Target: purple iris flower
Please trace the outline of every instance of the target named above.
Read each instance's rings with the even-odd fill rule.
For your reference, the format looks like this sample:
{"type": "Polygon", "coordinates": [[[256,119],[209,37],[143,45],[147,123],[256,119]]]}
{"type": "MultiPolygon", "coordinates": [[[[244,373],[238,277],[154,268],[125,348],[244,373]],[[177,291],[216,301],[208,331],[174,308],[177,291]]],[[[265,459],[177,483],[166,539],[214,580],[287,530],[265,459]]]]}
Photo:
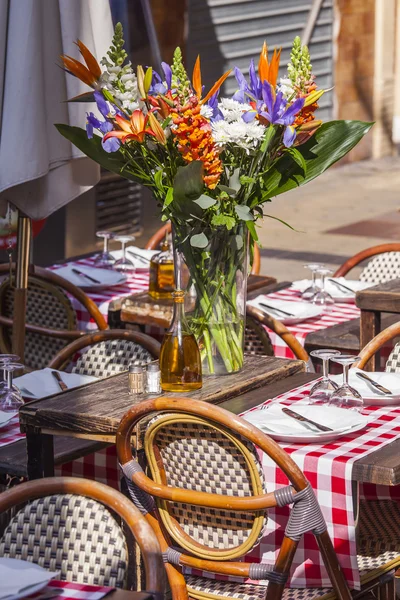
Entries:
{"type": "Polygon", "coordinates": [[[254,101],[261,100],[262,85],[258,76],[257,76],[253,58],[249,67],[249,83],[246,79],[241,71],[236,66],[234,71],[237,82],[239,86],[239,90],[233,95],[233,99],[239,102],[244,103],[248,102],[249,98],[254,101]]]}
{"type": "Polygon", "coordinates": [[[218,100],[219,90],[217,90],[217,92],[212,96],[211,97],[207,103],[207,107],[208,106],[212,109],[213,113],[210,119],[212,123],[213,122],[223,120],[223,115],[221,111],[218,107],[218,100]]]}
{"type": "Polygon", "coordinates": [[[112,137],[108,139],[104,142],[102,139],[102,146],[104,150],[108,153],[110,153],[115,152],[119,150],[121,144],[119,139],[117,138],[112,137]]]}
{"type": "Polygon", "coordinates": [[[89,139],[93,138],[93,133],[94,129],[99,129],[100,127],[100,122],[95,116],[92,111],[91,113],[87,113],[87,117],[86,128],[87,136],[89,139]]]}
{"type": "Polygon", "coordinates": [[[167,86],[168,90],[171,89],[172,79],[172,72],[171,68],[167,63],[163,62],[162,61],[161,65],[164,73],[165,79],[167,86]]]}
{"type": "Polygon", "coordinates": [[[287,108],[288,103],[281,91],[275,95],[270,82],[263,82],[261,91],[263,102],[257,100],[256,108],[243,114],[242,118],[246,122],[251,122],[256,117],[257,113],[274,125],[282,125],[286,127],[283,138],[283,142],[286,147],[290,147],[293,144],[296,137],[296,131],[292,126],[297,115],[304,106],[304,98],[298,98],[287,108]]]}
{"type": "Polygon", "coordinates": [[[110,112],[108,104],[104,98],[103,94],[99,91],[95,91],[94,93],[94,97],[99,111],[102,115],[103,117],[107,118],[110,112]]]}
{"type": "Polygon", "coordinates": [[[151,85],[149,89],[149,93],[152,95],[159,94],[165,95],[166,94],[168,90],[165,85],[164,85],[160,76],[157,72],[153,70],[152,76],[152,80],[151,85]]]}

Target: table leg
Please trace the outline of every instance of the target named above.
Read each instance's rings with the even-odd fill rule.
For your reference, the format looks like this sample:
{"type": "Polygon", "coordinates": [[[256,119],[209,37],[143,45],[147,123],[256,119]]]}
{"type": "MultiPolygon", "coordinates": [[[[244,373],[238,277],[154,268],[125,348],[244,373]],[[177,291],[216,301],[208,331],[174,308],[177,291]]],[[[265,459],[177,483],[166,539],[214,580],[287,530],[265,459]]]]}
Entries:
{"type": "Polygon", "coordinates": [[[51,435],[26,431],[27,455],[27,470],[28,480],[54,476],[54,455],[53,436],[51,435]]]}
{"type": "MultiPolygon", "coordinates": [[[[381,316],[380,312],[361,310],[360,327],[360,348],[362,349],[380,332],[381,320],[381,316]]],[[[376,352],[365,366],[363,370],[370,371],[375,371],[380,364],[380,353],[376,352]]]]}

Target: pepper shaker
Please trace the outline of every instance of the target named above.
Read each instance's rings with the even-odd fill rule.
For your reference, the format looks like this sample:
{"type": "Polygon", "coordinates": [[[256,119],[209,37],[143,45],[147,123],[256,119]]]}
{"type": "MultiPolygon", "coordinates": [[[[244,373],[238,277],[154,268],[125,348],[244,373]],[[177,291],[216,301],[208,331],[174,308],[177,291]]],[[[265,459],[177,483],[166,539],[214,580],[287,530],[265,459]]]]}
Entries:
{"type": "Polygon", "coordinates": [[[130,365],[129,368],[128,380],[129,388],[129,394],[132,395],[140,394],[144,393],[145,389],[144,382],[144,368],[139,365],[130,365]]]}
{"type": "Polygon", "coordinates": [[[147,365],[147,393],[156,394],[161,394],[161,373],[158,362],[154,362],[147,365]]]}

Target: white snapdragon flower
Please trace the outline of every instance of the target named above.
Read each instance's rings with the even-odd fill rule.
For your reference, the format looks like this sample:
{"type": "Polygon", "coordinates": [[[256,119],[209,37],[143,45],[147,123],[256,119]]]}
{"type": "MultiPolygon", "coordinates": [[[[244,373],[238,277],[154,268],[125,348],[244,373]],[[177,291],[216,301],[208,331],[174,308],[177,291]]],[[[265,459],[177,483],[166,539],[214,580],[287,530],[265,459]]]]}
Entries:
{"type": "Polygon", "coordinates": [[[295,92],[292,82],[289,78],[281,78],[279,83],[278,86],[278,90],[282,92],[283,96],[287,99],[292,97],[295,92]]]}
{"type": "Polygon", "coordinates": [[[262,139],[266,128],[257,121],[246,123],[240,118],[238,120],[229,122],[222,120],[212,123],[213,138],[217,146],[222,147],[229,143],[233,144],[244,149],[248,152],[252,149],[256,148],[259,143],[262,139]]]}
{"type": "Polygon", "coordinates": [[[221,101],[218,103],[218,107],[221,111],[223,115],[225,120],[229,122],[233,122],[239,120],[243,113],[251,109],[251,106],[245,103],[241,103],[233,99],[227,98],[221,98],[221,101]]]}

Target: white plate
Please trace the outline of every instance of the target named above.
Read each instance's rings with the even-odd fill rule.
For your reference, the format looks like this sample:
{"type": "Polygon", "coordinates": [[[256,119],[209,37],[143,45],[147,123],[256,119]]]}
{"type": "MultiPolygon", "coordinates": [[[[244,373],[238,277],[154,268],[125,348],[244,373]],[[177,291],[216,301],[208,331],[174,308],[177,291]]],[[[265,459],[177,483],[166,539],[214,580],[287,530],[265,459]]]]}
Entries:
{"type": "Polygon", "coordinates": [[[324,309],[322,306],[317,306],[311,303],[299,301],[290,301],[271,299],[266,296],[259,296],[247,303],[248,305],[253,306],[268,314],[286,325],[292,325],[309,319],[318,317],[323,313],[324,309]],[[281,309],[286,312],[294,315],[293,318],[280,313],[278,309],[281,309]],[[262,304],[264,303],[277,309],[276,310],[265,308],[262,304]]]}
{"type": "Polygon", "coordinates": [[[11,413],[3,411],[0,411],[0,429],[6,426],[18,413],[19,412],[11,413]]]}
{"type": "MultiPolygon", "coordinates": [[[[385,406],[400,405],[400,373],[368,372],[366,374],[378,383],[389,389],[394,393],[391,396],[381,393],[373,388],[365,381],[356,376],[356,371],[363,372],[355,368],[349,370],[349,384],[357,390],[362,396],[365,405],[385,406]]],[[[331,379],[340,385],[343,379],[341,375],[335,375],[331,376],[331,379]]]]}
{"type": "MultiPolygon", "coordinates": [[[[374,285],[373,283],[356,280],[348,280],[343,277],[333,278],[332,279],[352,289],[354,293],[343,291],[333,283],[327,280],[325,288],[328,293],[333,297],[336,302],[343,303],[355,302],[355,292],[363,290],[374,285]]],[[[311,286],[311,280],[304,279],[292,283],[291,289],[301,294],[303,292],[309,287],[311,286]]]]}
{"type": "Polygon", "coordinates": [[[112,269],[102,269],[80,265],[70,264],[52,271],[82,289],[98,290],[118,285],[124,284],[127,280],[127,276],[124,274],[112,269]],[[82,275],[78,275],[72,271],[73,267],[99,281],[101,283],[94,283],[82,275]]]}
{"type": "Polygon", "coordinates": [[[367,426],[369,421],[367,417],[355,411],[334,407],[318,406],[297,402],[290,406],[294,411],[319,423],[332,428],[333,432],[322,432],[304,424],[282,413],[283,404],[273,402],[265,408],[253,411],[242,417],[257,427],[272,438],[283,442],[294,443],[314,443],[319,444],[334,440],[361,430],[367,426]],[[344,421],[346,426],[341,426],[344,421]]]}
{"type": "Polygon", "coordinates": [[[59,575],[59,572],[51,572],[34,563],[20,559],[0,557],[0,579],[3,583],[0,586],[0,600],[18,600],[41,590],[47,586],[50,581],[59,575]],[[7,583],[9,583],[8,589],[4,588],[7,583]]]}

